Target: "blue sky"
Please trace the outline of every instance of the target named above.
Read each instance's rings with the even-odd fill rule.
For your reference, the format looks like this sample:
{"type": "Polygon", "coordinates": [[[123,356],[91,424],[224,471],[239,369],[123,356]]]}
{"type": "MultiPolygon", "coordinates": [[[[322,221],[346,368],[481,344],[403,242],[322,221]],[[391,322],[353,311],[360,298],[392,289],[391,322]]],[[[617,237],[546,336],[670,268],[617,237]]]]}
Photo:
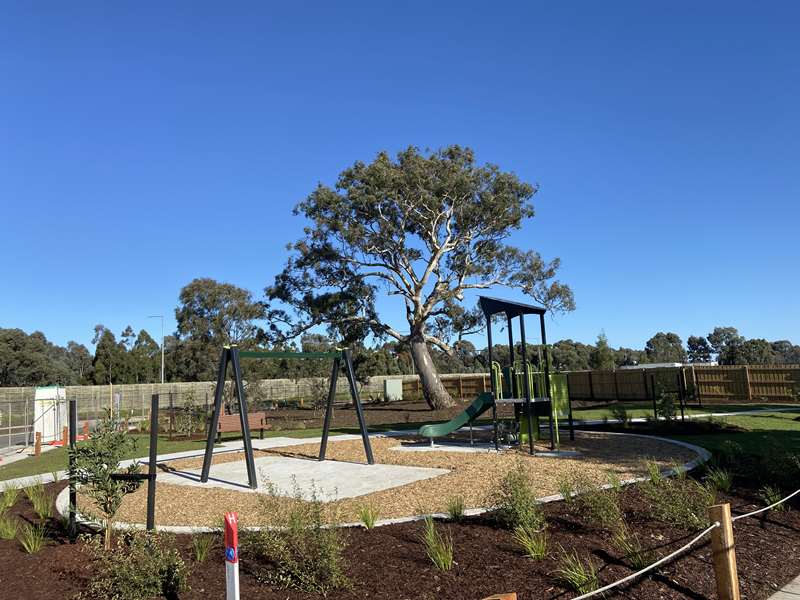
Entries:
{"type": "MultiPolygon", "coordinates": [[[[179,289],[194,277],[209,276],[261,292],[285,261],[285,244],[299,236],[303,223],[290,209],[320,181],[330,183],[350,163],[410,145],[438,147],[453,143],[474,147],[480,160],[494,162],[541,186],[535,219],[513,238],[514,243],[563,260],[561,279],[574,287],[578,310],[550,321],[550,337],[592,341],[603,328],[612,345],[641,346],[657,330],[703,335],[716,325],[735,325],[745,336],[800,340],[798,264],[800,98],[800,6],[796,3],[675,2],[469,3],[263,3],[5,2],[0,5],[0,254],[0,326],[42,331],[59,344],[71,339],[88,343],[94,325],[159,329],[146,315],[167,313],[169,331],[179,289]]],[[[381,309],[398,314],[399,306],[383,301],[381,309]]]]}

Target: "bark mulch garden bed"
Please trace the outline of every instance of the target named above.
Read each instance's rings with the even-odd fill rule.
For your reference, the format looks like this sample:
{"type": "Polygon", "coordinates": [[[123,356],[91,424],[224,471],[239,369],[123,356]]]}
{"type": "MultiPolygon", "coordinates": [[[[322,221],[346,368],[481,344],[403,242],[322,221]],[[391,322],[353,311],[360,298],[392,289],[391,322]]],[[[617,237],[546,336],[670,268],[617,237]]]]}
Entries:
{"type": "MultiPolygon", "coordinates": [[[[363,598],[398,599],[479,599],[497,592],[516,591],[521,599],[570,598],[578,594],[564,589],[555,576],[561,547],[594,561],[602,585],[633,572],[612,546],[609,533],[584,520],[575,507],[561,502],[547,505],[549,549],[547,558],[535,562],[523,556],[512,542],[511,534],[486,517],[467,518],[462,524],[440,523],[439,528],[453,536],[456,566],[449,572],[438,572],[428,560],[420,540],[421,523],[407,523],[368,530],[356,529],[345,530],[347,574],[352,583],[349,589],[330,593],[329,598],[344,600],[363,598]]],[[[84,589],[92,575],[92,564],[81,550],[81,543],[69,544],[59,532],[60,526],[54,520],[50,542],[36,555],[25,554],[16,540],[0,540],[0,598],[62,600],[84,589]]],[[[739,520],[735,525],[737,559],[743,597],[752,600],[765,599],[800,571],[800,511],[796,510],[739,520]]],[[[705,541],[681,558],[659,569],[655,574],[619,591],[616,596],[642,599],[715,598],[709,543],[705,541]]],[[[686,542],[693,532],[652,522],[648,514],[648,505],[634,486],[622,492],[622,504],[629,527],[661,557],[686,542]]],[[[220,539],[204,564],[193,564],[190,536],[178,536],[178,544],[185,559],[193,568],[190,583],[192,590],[181,595],[181,599],[224,599],[224,569],[220,539]]],[[[274,588],[256,581],[246,553],[241,556],[241,596],[248,599],[293,600],[316,596],[303,592],[274,588]]],[[[747,512],[761,504],[748,490],[732,494],[722,494],[718,500],[730,502],[735,513],[747,512]]],[[[8,513],[20,519],[35,521],[35,514],[23,494],[8,513]]],[[[64,483],[49,486],[54,492],[64,487],[64,483]]]]}

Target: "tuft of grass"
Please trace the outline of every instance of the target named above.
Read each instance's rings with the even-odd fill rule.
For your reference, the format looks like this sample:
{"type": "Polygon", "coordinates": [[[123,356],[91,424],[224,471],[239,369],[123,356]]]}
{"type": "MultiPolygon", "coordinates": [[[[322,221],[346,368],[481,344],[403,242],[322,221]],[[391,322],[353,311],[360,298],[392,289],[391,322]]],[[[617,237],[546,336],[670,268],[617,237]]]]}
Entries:
{"type": "Polygon", "coordinates": [[[733,481],[733,476],[731,472],[721,467],[712,467],[707,470],[704,480],[710,487],[717,491],[728,493],[731,490],[733,481]]]}
{"type": "Polygon", "coordinates": [[[611,416],[618,421],[622,427],[627,427],[630,421],[630,417],[627,409],[623,403],[617,403],[610,407],[611,416]]]}
{"type": "Polygon", "coordinates": [[[707,485],[703,485],[692,479],[668,479],[664,478],[657,485],[649,481],[642,484],[640,488],[650,507],[651,513],[656,520],[678,526],[693,528],[700,528],[708,525],[707,508],[715,502],[716,494],[713,488],[707,485]]]}
{"type": "Polygon", "coordinates": [[[453,554],[454,548],[452,538],[447,534],[444,535],[437,530],[434,520],[431,516],[424,517],[424,531],[422,539],[428,557],[437,569],[444,571],[448,571],[452,569],[454,563],[453,554]]]}
{"type": "Polygon", "coordinates": [[[557,484],[558,490],[567,504],[571,503],[573,499],[573,479],[569,476],[565,474],[560,474],[557,479],[557,484]]]}
{"type": "Polygon", "coordinates": [[[651,484],[656,485],[660,484],[664,479],[661,469],[657,462],[654,460],[645,460],[645,466],[648,476],[649,480],[651,484]]]}
{"type": "Polygon", "coordinates": [[[450,519],[456,522],[460,522],[464,518],[465,504],[464,498],[460,495],[448,497],[447,502],[446,509],[450,519]]]}
{"type": "Polygon", "coordinates": [[[208,557],[210,550],[214,544],[214,536],[209,534],[203,534],[192,537],[192,547],[195,561],[199,563],[205,562],[208,557]]]}
{"type": "Polygon", "coordinates": [[[644,547],[638,536],[634,533],[630,532],[626,526],[622,525],[616,532],[612,540],[612,544],[630,564],[637,571],[642,569],[655,562],[655,555],[653,551],[644,547]]]}
{"type": "Polygon", "coordinates": [[[518,526],[514,529],[513,536],[514,540],[530,559],[541,560],[546,556],[548,542],[546,530],[533,530],[524,526],[518,526]]]}
{"type": "Polygon", "coordinates": [[[17,519],[10,516],[0,516],[0,539],[9,540],[16,538],[18,523],[17,519]]]}
{"type": "Polygon", "coordinates": [[[358,517],[366,529],[370,529],[374,528],[379,516],[379,509],[374,504],[370,503],[361,506],[358,511],[358,517]]]}
{"type": "Polygon", "coordinates": [[[596,570],[591,560],[587,560],[585,564],[580,558],[576,552],[568,553],[562,547],[562,555],[559,562],[560,567],[556,572],[560,581],[567,587],[580,594],[585,594],[593,591],[599,588],[599,581],[596,570]]]}
{"type": "Polygon", "coordinates": [[[0,495],[0,516],[16,504],[19,494],[20,489],[10,484],[5,484],[3,488],[2,495],[0,495]]]}
{"type": "Polygon", "coordinates": [[[574,501],[583,515],[591,522],[602,528],[615,528],[623,522],[624,515],[619,500],[619,494],[612,489],[603,489],[591,480],[585,477],[578,477],[575,481],[577,495],[574,501]]]}
{"type": "MultiPolygon", "coordinates": [[[[779,501],[783,498],[782,494],[779,488],[769,485],[765,485],[760,488],[758,492],[758,496],[765,505],[765,506],[769,506],[779,501]]],[[[790,508],[785,502],[774,507],[769,510],[776,512],[782,512],[786,511],[790,508]]]]}
{"type": "Polygon", "coordinates": [[[45,526],[42,524],[36,524],[32,525],[25,522],[20,529],[18,539],[23,549],[29,554],[34,554],[39,552],[45,544],[45,526]]]}
{"type": "Polygon", "coordinates": [[[608,473],[608,482],[612,491],[618,495],[622,492],[622,484],[619,475],[615,471],[611,470],[608,473]]]}
{"type": "Polygon", "coordinates": [[[46,520],[50,519],[53,515],[53,503],[54,499],[52,494],[47,490],[41,480],[37,480],[35,483],[25,489],[25,493],[28,499],[31,503],[35,511],[41,519],[46,520]]]}

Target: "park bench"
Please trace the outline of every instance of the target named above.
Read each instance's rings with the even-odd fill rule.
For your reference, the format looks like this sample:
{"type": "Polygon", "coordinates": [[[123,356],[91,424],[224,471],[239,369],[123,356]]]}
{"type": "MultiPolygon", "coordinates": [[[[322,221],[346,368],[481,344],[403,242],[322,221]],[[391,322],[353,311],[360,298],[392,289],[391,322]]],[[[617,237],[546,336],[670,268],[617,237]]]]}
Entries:
{"type": "MultiPolygon", "coordinates": [[[[239,414],[223,414],[219,416],[217,431],[217,442],[221,442],[221,433],[236,432],[241,431],[241,420],[239,414]]],[[[260,439],[263,439],[264,431],[271,429],[271,425],[267,421],[267,417],[266,412],[259,412],[255,413],[247,413],[247,420],[251,433],[255,430],[260,430],[260,439]]]]}

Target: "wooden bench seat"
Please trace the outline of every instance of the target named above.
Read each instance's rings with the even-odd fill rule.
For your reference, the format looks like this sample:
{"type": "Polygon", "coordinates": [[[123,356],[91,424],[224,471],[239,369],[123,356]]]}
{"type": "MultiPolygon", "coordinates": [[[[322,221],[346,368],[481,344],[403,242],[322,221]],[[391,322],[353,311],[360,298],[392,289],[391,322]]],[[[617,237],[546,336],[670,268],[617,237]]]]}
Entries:
{"type": "MultiPolygon", "coordinates": [[[[241,420],[239,414],[223,414],[219,416],[217,431],[217,441],[220,442],[222,433],[233,432],[241,432],[241,420]]],[[[257,412],[255,413],[247,413],[247,420],[251,433],[255,430],[260,430],[260,439],[263,439],[264,431],[272,428],[268,422],[266,412],[257,412]]]]}

